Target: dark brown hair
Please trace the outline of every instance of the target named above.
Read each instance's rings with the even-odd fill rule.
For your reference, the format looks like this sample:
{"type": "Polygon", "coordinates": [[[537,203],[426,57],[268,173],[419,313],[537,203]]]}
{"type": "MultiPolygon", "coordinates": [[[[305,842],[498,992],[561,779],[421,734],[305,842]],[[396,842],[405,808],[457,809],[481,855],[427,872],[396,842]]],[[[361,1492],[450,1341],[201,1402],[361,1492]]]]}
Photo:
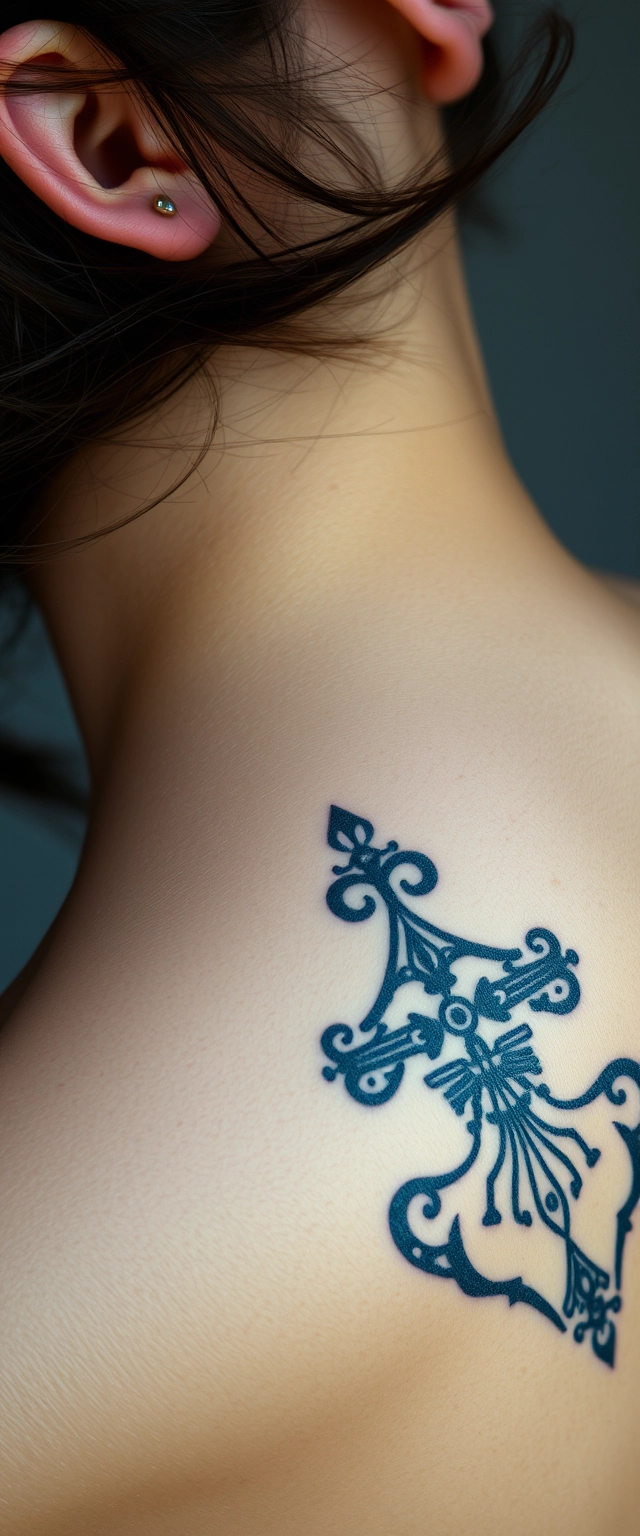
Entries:
{"type": "MultiPolygon", "coordinates": [[[[0,161],[0,469],[3,491],[0,519],[0,566],[5,572],[37,554],[31,513],[38,491],[56,468],[78,449],[131,421],[171,394],[223,341],[269,343],[302,315],[386,261],[451,205],[458,204],[544,107],[566,71],[572,52],[572,27],[555,11],[545,10],[517,61],[501,76],[490,37],[485,43],[485,72],[474,94],[445,114],[448,153],[397,187],[386,187],[367,149],[308,75],[291,0],[64,0],[55,19],[84,28],[105,55],[105,71],[79,82],[88,89],[115,77],[134,84],[186,163],[195,171],[239,239],[241,255],[222,267],[207,262],[163,263],[142,253],[97,240],[64,223],[0,161]],[[285,245],[246,201],[247,172],[303,208],[328,210],[332,233],[285,245]],[[334,169],[320,180],[313,175],[314,146],[323,151],[314,160],[334,169]]],[[[0,31],[34,17],[25,0],[0,1],[0,31]]],[[[33,89],[60,89],[61,78],[45,72],[33,89]]],[[[312,314],[305,328],[313,343],[312,314]]]]}

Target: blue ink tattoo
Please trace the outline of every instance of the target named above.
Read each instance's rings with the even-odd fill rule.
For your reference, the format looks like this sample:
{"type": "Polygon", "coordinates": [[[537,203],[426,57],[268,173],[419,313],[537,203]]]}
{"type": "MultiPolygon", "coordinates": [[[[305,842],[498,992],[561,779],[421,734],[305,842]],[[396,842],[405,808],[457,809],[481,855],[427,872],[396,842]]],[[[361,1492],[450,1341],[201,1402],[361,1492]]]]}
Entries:
{"type": "Polygon", "coordinates": [[[407,906],[400,893],[421,898],[435,887],[438,873],[431,859],[417,851],[400,851],[395,841],[382,848],[373,847],[374,826],[368,821],[333,805],[328,826],[328,846],[349,856],[347,864],[335,866],[326,899],[332,914],[352,924],[370,919],[381,898],[388,915],[389,950],[385,973],[376,1000],[355,1031],[345,1024],[333,1024],[322,1033],[321,1045],[329,1062],[322,1074],[331,1083],[341,1074],[348,1094],[361,1105],[381,1106],[397,1093],[409,1058],[421,1055],[436,1062],[452,1035],[462,1052],[425,1075],[427,1088],[441,1092],[454,1114],[463,1118],[471,1142],[466,1156],[449,1172],[412,1178],[394,1194],[389,1211],[389,1228],[399,1252],[414,1266],[431,1275],[454,1279],[464,1293],[473,1297],[505,1295],[511,1305],[520,1301],[538,1310],[564,1334],[567,1319],[577,1318],[572,1334],[578,1343],[589,1333],[594,1354],[613,1367],[617,1332],[612,1316],[620,1311],[623,1249],[640,1192],[640,1127],[612,1121],[630,1156],[631,1180],[628,1196],[617,1213],[613,1248],[614,1293],[609,1295],[610,1275],[580,1249],[571,1234],[571,1202],[577,1200],[584,1182],[577,1163],[593,1168],[600,1156],[573,1125],[546,1119],[532,1108],[533,1096],[558,1112],[576,1112],[603,1096],[616,1107],[627,1101],[620,1079],[631,1079],[640,1089],[640,1064],[626,1057],[611,1061],[584,1094],[568,1099],[555,1098],[544,1082],[530,1024],[521,1021],[491,1040],[491,1026],[510,1024],[513,1009],[525,1003],[534,1014],[567,1015],[580,1000],[576,951],[562,948],[554,933],[543,927],[531,928],[524,938],[531,960],[520,951],[476,944],[434,926],[407,906]],[[465,1178],[489,1138],[495,1156],[486,1180],[485,1229],[499,1225],[503,1218],[495,1191],[501,1174],[515,1223],[530,1229],[535,1215],[564,1246],[567,1278],[561,1314],[541,1293],[517,1277],[490,1281],[473,1265],[464,1247],[459,1216],[455,1215],[446,1241],[429,1245],[413,1228],[411,1209],[415,1203],[425,1221],[433,1221],[441,1210],[441,1192],[465,1178]],[[400,988],[415,982],[432,1002],[432,1011],[406,1013],[406,1024],[389,1026],[383,1019],[400,988]],[[458,978],[452,967],[469,959],[500,967],[493,980],[481,974],[470,997],[455,989],[458,978]],[[417,872],[417,879],[391,879],[400,865],[417,872]],[[357,905],[345,898],[355,890],[357,905]]]}

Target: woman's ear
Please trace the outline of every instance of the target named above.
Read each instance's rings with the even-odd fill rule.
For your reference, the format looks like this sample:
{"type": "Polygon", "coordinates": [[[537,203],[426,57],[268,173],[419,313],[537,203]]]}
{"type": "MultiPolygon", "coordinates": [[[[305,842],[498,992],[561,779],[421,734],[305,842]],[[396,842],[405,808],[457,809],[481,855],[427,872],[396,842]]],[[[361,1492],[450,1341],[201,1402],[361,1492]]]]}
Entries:
{"type": "Polygon", "coordinates": [[[206,249],[216,237],[221,223],[217,211],[195,177],[179,159],[131,89],[116,82],[87,89],[81,81],[92,72],[105,72],[105,60],[88,37],[73,26],[52,22],[32,22],[15,26],[0,37],[0,155],[31,190],[66,222],[100,239],[145,251],[150,255],[169,261],[191,259],[206,249]],[[60,92],[32,91],[37,68],[65,71],[60,92]],[[29,82],[32,89],[20,93],[20,81],[29,82]],[[77,91],[68,78],[78,73],[77,91]]]}
{"type": "Polygon", "coordinates": [[[494,17],[488,0],[390,0],[391,4],[412,24],[423,40],[424,80],[426,92],[435,103],[444,104],[460,99],[473,90],[481,75],[483,66],[482,39],[493,23],[494,17]]]}

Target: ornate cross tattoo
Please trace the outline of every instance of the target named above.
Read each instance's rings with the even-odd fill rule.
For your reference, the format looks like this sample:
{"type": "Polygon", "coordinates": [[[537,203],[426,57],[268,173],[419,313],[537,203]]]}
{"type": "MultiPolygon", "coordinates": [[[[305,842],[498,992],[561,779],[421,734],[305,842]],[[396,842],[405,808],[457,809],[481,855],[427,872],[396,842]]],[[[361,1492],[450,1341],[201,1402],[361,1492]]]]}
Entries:
{"type": "Polygon", "coordinates": [[[332,1024],[322,1035],[325,1080],[332,1082],[341,1074],[348,1092],[360,1105],[381,1106],[397,1094],[409,1059],[421,1055],[435,1062],[444,1051],[448,1059],[423,1077],[428,1089],[442,1093],[455,1116],[464,1117],[470,1144],[464,1159],[444,1174],[415,1176],[396,1191],[389,1208],[389,1229],[399,1251],[412,1265],[431,1275],[454,1279],[464,1293],[473,1297],[506,1296],[511,1305],[520,1301],[538,1310],[564,1334],[567,1320],[576,1318],[572,1337],[580,1343],[589,1332],[594,1353],[609,1366],[614,1366],[616,1331],[613,1315],[620,1311],[624,1244],[640,1194],[640,1127],[612,1121],[630,1156],[631,1176],[628,1194],[614,1219],[612,1277],[580,1249],[571,1233],[571,1203],[577,1201],[584,1181],[578,1163],[594,1168],[601,1150],[589,1145],[572,1122],[576,1112],[603,1096],[616,1107],[627,1102],[621,1079],[631,1079],[640,1088],[640,1064],[629,1058],[613,1059],[584,1093],[570,1100],[554,1097],[544,1081],[531,1025],[524,1020],[496,1033],[496,1027],[510,1024],[514,1010],[525,1006],[535,1015],[567,1015],[580,1000],[576,951],[562,948],[556,936],[545,927],[530,928],[525,937],[529,960],[519,948],[505,949],[474,943],[434,926],[408,906],[401,896],[423,897],[437,885],[437,869],[421,852],[400,851],[395,841],[380,849],[372,845],[374,826],[368,821],[333,805],[328,826],[328,845],[349,858],[337,867],[325,899],[333,915],[352,923],[367,921],[382,901],[388,916],[388,959],[377,998],[355,1031],[345,1024],[332,1024]],[[464,1246],[459,1215],[454,1216],[446,1242],[428,1244],[416,1230],[416,1208],[428,1223],[442,1210],[441,1192],[465,1178],[489,1137],[493,1160],[487,1177],[483,1227],[492,1229],[503,1221],[496,1185],[515,1223],[527,1229],[539,1221],[564,1245],[566,1284],[562,1312],[519,1277],[490,1281],[473,1265],[464,1246]],[[390,1026],[384,1017],[400,988],[418,982],[429,1003],[425,1012],[408,1012],[405,1024],[390,1026]],[[455,964],[472,958],[497,974],[479,976],[470,997],[458,986],[455,964]],[[536,1098],[560,1114],[549,1120],[531,1106],[536,1098]],[[391,879],[400,866],[414,873],[414,879],[391,879]],[[460,1053],[451,1058],[450,1037],[455,1037],[460,1053]]]}

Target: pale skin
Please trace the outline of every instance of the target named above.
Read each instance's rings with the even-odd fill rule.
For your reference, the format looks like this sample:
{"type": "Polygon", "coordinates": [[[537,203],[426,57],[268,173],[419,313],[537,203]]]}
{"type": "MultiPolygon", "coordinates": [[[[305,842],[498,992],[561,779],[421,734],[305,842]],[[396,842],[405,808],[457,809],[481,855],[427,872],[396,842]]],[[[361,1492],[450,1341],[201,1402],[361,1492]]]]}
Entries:
{"type": "MultiPolygon", "coordinates": [[[[558,1088],[574,1090],[569,1044],[579,1040],[584,1084],[614,1055],[638,1056],[640,631],[637,611],[560,549],[515,475],[501,441],[470,316],[451,218],[399,260],[385,301],[354,291],[330,320],[382,331],[361,356],[320,361],[257,350],[215,359],[222,404],[221,435],[195,477],[153,512],[84,550],[38,565],[31,578],[61,660],[91,762],[96,801],[80,873],[44,954],[4,1027],[0,1060],[1,1401],[0,1504],[7,1536],[447,1536],[473,1529],[477,1536],[630,1536],[637,1529],[640,1350],[640,1238],[629,1237],[618,1364],[608,1373],[583,1347],[564,1348],[544,1317],[500,1299],[479,1302],[408,1267],[393,1247],[383,1218],[392,1191],[420,1165],[429,1125],[408,1095],[387,1114],[358,1109],[321,1082],[318,1035],[331,1020],[362,1015],[380,955],[376,933],[336,924],[323,900],[333,857],[324,842],[330,800],[371,816],[382,834],[429,852],[441,872],[428,915],[493,943],[519,943],[528,921],[544,921],[579,950],[584,997],[574,1021],[548,1025],[558,1088]]],[[[60,539],[112,524],[177,478],[205,409],[199,381],[122,444],[94,449],[60,477],[43,508],[47,538],[60,539]]],[[[415,147],[437,131],[436,107],[416,90],[394,95],[401,130],[415,147]]],[[[394,23],[374,40],[391,78],[407,45],[394,23]]]]}

